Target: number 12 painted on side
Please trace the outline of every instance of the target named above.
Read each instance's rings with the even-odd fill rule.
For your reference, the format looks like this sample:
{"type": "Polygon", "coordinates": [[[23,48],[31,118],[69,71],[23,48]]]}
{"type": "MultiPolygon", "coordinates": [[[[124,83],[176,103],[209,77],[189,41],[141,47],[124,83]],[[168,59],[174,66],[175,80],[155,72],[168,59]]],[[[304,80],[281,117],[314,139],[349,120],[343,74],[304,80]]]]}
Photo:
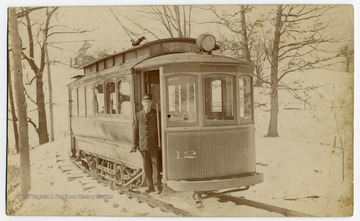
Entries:
{"type": "Polygon", "coordinates": [[[195,159],[196,157],[196,152],[194,151],[183,151],[185,152],[179,151],[173,151],[175,152],[175,156],[174,158],[175,160],[190,159],[195,159]]]}

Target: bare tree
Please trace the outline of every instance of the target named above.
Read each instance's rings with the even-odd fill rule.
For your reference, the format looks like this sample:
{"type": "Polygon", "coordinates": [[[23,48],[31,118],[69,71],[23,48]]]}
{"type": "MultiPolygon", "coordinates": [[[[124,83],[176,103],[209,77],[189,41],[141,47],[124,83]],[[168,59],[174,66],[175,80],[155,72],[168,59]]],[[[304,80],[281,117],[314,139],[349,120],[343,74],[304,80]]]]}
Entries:
{"type": "Polygon", "coordinates": [[[13,85],[15,93],[15,98],[16,110],[19,122],[19,136],[20,158],[21,184],[21,193],[26,194],[31,188],[30,159],[29,152],[28,129],[27,116],[23,82],[21,58],[21,43],[18,28],[17,18],[15,8],[9,8],[9,25],[11,37],[12,53],[13,69],[14,67],[13,76],[13,85]]]}
{"type": "Polygon", "coordinates": [[[256,79],[255,84],[260,86],[264,83],[270,87],[270,121],[267,136],[272,137],[278,137],[278,132],[277,128],[279,105],[278,90],[282,89],[286,90],[296,98],[303,101],[304,105],[308,104],[308,98],[300,96],[299,88],[293,88],[287,85],[282,81],[287,74],[297,72],[333,65],[328,61],[340,55],[334,51],[326,50],[331,44],[337,42],[332,37],[327,35],[328,22],[324,17],[331,7],[324,5],[279,5],[266,15],[257,15],[255,20],[247,19],[247,14],[251,15],[259,6],[242,6],[232,14],[227,11],[219,12],[216,7],[212,6],[204,9],[211,11],[216,16],[217,20],[210,23],[220,24],[225,27],[233,33],[235,37],[232,39],[228,37],[222,37],[223,46],[221,50],[231,56],[253,62],[256,79]],[[270,70],[270,76],[264,76],[264,68],[265,64],[269,64],[270,70]]]}
{"type": "Polygon", "coordinates": [[[11,121],[12,121],[14,133],[14,137],[15,141],[16,152],[19,153],[19,140],[18,127],[17,123],[18,121],[15,110],[14,98],[13,93],[12,81],[11,72],[10,61],[9,57],[11,56],[8,56],[8,89],[10,106],[10,110],[12,117],[11,121]]]}
{"type": "MultiPolygon", "coordinates": [[[[28,40],[28,46],[29,50],[28,53],[22,52],[23,56],[30,66],[33,71],[35,76],[30,82],[31,84],[35,79],[36,85],[36,103],[38,111],[38,128],[39,144],[43,144],[48,142],[49,140],[47,125],[43,85],[43,75],[46,62],[45,61],[45,49],[47,42],[48,35],[50,22],[51,18],[55,12],[58,8],[56,7],[50,10],[46,9],[46,16],[45,27],[39,29],[39,31],[36,36],[43,39],[41,43],[39,39],[34,39],[33,29],[33,25],[30,18],[30,14],[25,14],[26,25],[28,40]],[[36,40],[40,48],[39,64],[35,63],[36,58],[35,51],[36,40]]],[[[23,12],[28,9],[22,9],[23,12]]]]}
{"type": "Polygon", "coordinates": [[[270,121],[267,136],[272,137],[277,137],[278,135],[277,125],[278,121],[278,87],[279,81],[278,76],[279,54],[280,46],[281,30],[283,26],[282,17],[283,10],[282,9],[283,5],[279,5],[278,8],[275,20],[275,25],[274,38],[271,49],[272,48],[271,52],[268,52],[268,55],[271,66],[271,91],[270,100],[271,104],[270,121]]]}
{"type": "MultiPolygon", "coordinates": [[[[82,33],[87,32],[87,30],[69,30],[57,29],[57,25],[52,25],[51,22],[52,18],[59,8],[57,7],[42,7],[40,8],[22,8],[22,12],[18,13],[18,17],[22,17],[26,20],[19,23],[25,26],[27,35],[25,38],[28,45],[26,51],[22,51],[22,55],[29,65],[34,74],[33,78],[28,83],[30,86],[35,80],[36,90],[36,101],[38,122],[37,126],[29,117],[28,122],[32,124],[38,134],[39,140],[39,144],[43,144],[49,142],[49,139],[47,123],[47,118],[45,106],[43,77],[46,64],[51,61],[46,61],[48,40],[52,36],[61,34],[82,33]],[[44,21],[38,21],[32,20],[31,16],[35,11],[38,13],[45,13],[44,21]]],[[[50,103],[50,110],[51,108],[52,103],[50,103]]]]}
{"type": "Polygon", "coordinates": [[[248,21],[247,16],[248,12],[250,15],[255,6],[245,5],[240,5],[238,10],[231,14],[229,13],[221,13],[217,10],[216,6],[211,6],[207,8],[202,8],[205,10],[209,10],[216,16],[217,20],[210,22],[221,25],[225,27],[233,33],[236,36],[233,38],[221,34],[220,43],[222,46],[220,50],[223,54],[226,54],[239,59],[243,59],[249,62],[253,63],[256,78],[255,81],[255,86],[261,86],[264,81],[262,77],[263,73],[263,66],[266,58],[264,50],[259,40],[258,26],[262,23],[258,20],[252,21],[248,21]]]}
{"type": "Polygon", "coordinates": [[[50,141],[53,142],[54,140],[54,134],[53,111],[53,104],[52,97],[53,97],[52,93],[52,89],[51,72],[50,63],[48,50],[48,46],[46,43],[45,47],[46,63],[47,68],[48,86],[49,107],[50,121],[50,141]]]}
{"type": "Polygon", "coordinates": [[[144,10],[138,10],[142,17],[160,25],[165,30],[153,28],[157,26],[157,25],[150,27],[145,27],[142,23],[138,22],[133,18],[137,16],[127,17],[128,20],[138,28],[139,32],[131,31],[117,18],[117,20],[128,34],[130,38],[137,37],[141,36],[140,32],[152,35],[155,39],[159,39],[163,36],[174,38],[177,37],[190,37],[191,33],[192,6],[182,6],[176,5],[168,6],[165,5],[161,6],[154,6],[144,7],[144,10]]]}
{"type": "Polygon", "coordinates": [[[332,51],[328,51],[324,48],[337,41],[327,36],[325,31],[329,25],[321,18],[332,8],[330,6],[318,5],[278,5],[276,11],[275,17],[269,21],[273,26],[273,34],[268,39],[264,36],[263,42],[267,58],[271,66],[270,81],[271,86],[270,99],[271,109],[269,126],[267,136],[271,137],[275,137],[279,136],[277,127],[279,106],[278,105],[278,92],[280,85],[284,85],[282,79],[290,73],[319,68],[332,65],[329,61],[339,56],[339,54],[332,51]]]}

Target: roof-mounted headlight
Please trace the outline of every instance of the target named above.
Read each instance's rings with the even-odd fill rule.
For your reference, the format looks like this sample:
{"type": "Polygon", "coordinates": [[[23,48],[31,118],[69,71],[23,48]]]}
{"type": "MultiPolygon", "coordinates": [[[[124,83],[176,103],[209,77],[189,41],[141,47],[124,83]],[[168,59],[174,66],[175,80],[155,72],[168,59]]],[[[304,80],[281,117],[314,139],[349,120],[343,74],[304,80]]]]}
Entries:
{"type": "Polygon", "coordinates": [[[210,52],[216,48],[217,46],[215,37],[209,34],[201,34],[197,39],[196,43],[200,50],[207,52],[210,52]]]}

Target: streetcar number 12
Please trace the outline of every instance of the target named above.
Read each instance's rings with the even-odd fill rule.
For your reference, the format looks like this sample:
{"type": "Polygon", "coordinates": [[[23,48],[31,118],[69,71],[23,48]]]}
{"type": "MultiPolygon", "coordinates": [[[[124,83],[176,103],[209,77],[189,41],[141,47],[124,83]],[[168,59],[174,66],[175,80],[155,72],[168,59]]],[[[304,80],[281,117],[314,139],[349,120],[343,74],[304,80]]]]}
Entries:
{"type": "Polygon", "coordinates": [[[196,158],[196,152],[194,151],[185,151],[183,152],[179,151],[175,151],[175,158],[174,158],[175,160],[186,159],[192,159],[196,158]]]}

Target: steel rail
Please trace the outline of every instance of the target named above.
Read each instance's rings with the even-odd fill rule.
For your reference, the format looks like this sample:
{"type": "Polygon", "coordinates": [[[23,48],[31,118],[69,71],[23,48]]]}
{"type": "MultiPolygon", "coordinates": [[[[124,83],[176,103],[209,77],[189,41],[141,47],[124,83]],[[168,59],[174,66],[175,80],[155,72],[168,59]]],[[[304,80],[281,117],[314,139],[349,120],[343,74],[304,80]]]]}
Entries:
{"type": "MultiPolygon", "coordinates": [[[[158,207],[161,211],[166,212],[171,212],[177,215],[187,217],[198,216],[200,215],[175,207],[172,203],[165,202],[158,198],[146,193],[136,190],[132,190],[124,188],[120,186],[114,185],[111,180],[107,180],[103,177],[98,174],[94,173],[81,165],[74,159],[70,161],[79,169],[85,172],[91,176],[97,179],[98,182],[110,187],[115,190],[121,195],[126,194],[129,199],[136,198],[138,203],[142,203],[146,202],[149,206],[153,208],[158,207]]],[[[244,197],[238,197],[227,194],[223,194],[225,195],[221,195],[210,197],[213,198],[218,198],[219,203],[226,202],[233,202],[237,205],[244,205],[259,209],[265,210],[276,213],[284,215],[286,217],[313,217],[313,215],[308,214],[269,204],[247,199],[244,197]]]]}
{"type": "Polygon", "coordinates": [[[80,170],[84,171],[88,174],[97,179],[97,181],[109,186],[113,189],[117,191],[120,195],[125,194],[126,194],[128,198],[133,199],[131,198],[136,198],[139,203],[141,203],[146,202],[149,206],[153,208],[158,207],[161,211],[166,212],[171,212],[177,215],[187,217],[196,216],[198,215],[193,214],[190,212],[177,208],[173,205],[169,203],[163,201],[149,194],[134,190],[130,190],[123,188],[120,186],[115,186],[111,184],[111,181],[105,179],[99,175],[90,171],[82,166],[81,164],[76,162],[73,160],[71,160],[72,163],[77,166],[80,170]]]}
{"type": "Polygon", "coordinates": [[[220,202],[226,202],[230,201],[233,202],[237,205],[244,205],[273,212],[281,214],[287,217],[313,217],[313,215],[307,214],[300,212],[269,204],[247,199],[244,197],[237,197],[229,195],[220,195],[222,196],[217,196],[220,202]]]}

